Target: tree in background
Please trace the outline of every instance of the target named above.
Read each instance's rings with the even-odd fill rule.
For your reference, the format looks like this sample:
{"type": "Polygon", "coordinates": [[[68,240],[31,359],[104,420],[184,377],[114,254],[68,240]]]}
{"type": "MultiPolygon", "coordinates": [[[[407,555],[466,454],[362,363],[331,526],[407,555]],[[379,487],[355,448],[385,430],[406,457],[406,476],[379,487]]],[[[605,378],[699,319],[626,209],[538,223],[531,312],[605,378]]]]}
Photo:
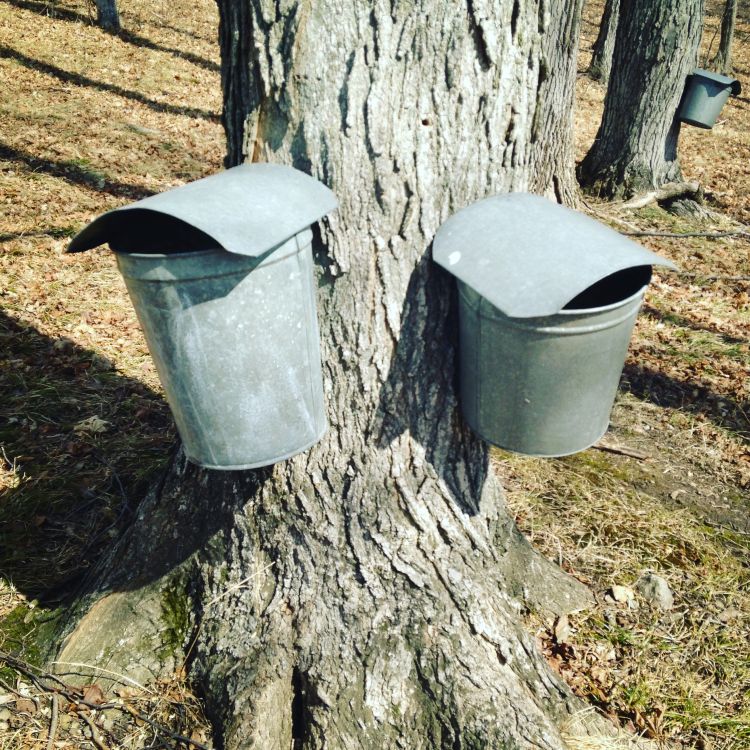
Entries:
{"type": "Polygon", "coordinates": [[[724,75],[731,75],[732,71],[732,46],[736,22],[737,6],[737,0],[727,0],[722,17],[719,49],[712,63],[713,68],[724,75]]]}
{"type": "Polygon", "coordinates": [[[400,3],[377,0],[289,2],[274,0],[219,0],[227,162],[268,161],[292,165],[326,182],[340,198],[340,210],[322,224],[315,243],[324,370],[331,427],[325,439],[301,456],[258,471],[220,472],[197,469],[180,453],[138,510],[136,521],[105,562],[75,614],[58,658],[67,663],[99,664],[137,680],[152,679],[187,664],[222,735],[222,748],[245,748],[528,748],[563,750],[562,728],[581,706],[543,659],[519,622],[522,608],[564,613],[590,601],[586,589],[531,549],[506,509],[487,447],[464,426],[456,405],[456,302],[451,278],[430,261],[430,244],[440,224],[454,211],[491,194],[532,189],[552,196],[575,196],[570,140],[580,1],[514,0],[400,3]]]}
{"type": "Polygon", "coordinates": [[[677,148],[680,125],[676,115],[687,77],[696,67],[703,20],[704,0],[632,0],[621,7],[611,70],[602,121],[594,143],[579,167],[578,174],[582,185],[595,194],[611,198],[647,191],[682,180],[677,148]]]}
{"type": "Polygon", "coordinates": [[[97,11],[97,24],[107,31],[118,32],[121,28],[119,14],[117,6],[117,0],[94,0],[97,11]]]}
{"type": "Polygon", "coordinates": [[[606,0],[597,38],[593,46],[592,57],[588,71],[589,77],[607,83],[610,73],[617,29],[619,17],[620,0],[606,0]]]}

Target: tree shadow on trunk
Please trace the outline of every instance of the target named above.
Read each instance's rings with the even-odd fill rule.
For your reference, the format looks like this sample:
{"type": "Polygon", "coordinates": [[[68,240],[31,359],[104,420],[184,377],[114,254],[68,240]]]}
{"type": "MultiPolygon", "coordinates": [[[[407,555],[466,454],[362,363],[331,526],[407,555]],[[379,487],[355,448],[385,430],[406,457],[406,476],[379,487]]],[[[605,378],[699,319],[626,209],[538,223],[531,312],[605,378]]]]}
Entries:
{"type": "Polygon", "coordinates": [[[479,513],[479,499],[490,469],[489,450],[463,423],[458,406],[458,302],[453,277],[431,261],[431,246],[412,274],[401,313],[401,325],[395,352],[386,381],[382,389],[375,419],[379,447],[385,448],[406,431],[425,449],[426,458],[450,490],[455,502],[462,512],[472,516],[479,513]],[[471,492],[467,494],[464,485],[455,474],[454,457],[445,453],[440,430],[445,430],[445,420],[432,418],[436,414],[449,415],[452,431],[463,431],[462,446],[479,458],[466,464],[471,470],[469,481],[471,492]],[[425,361],[432,366],[428,373],[424,369],[425,361]],[[425,326],[424,309],[425,305],[428,309],[425,326]]]}

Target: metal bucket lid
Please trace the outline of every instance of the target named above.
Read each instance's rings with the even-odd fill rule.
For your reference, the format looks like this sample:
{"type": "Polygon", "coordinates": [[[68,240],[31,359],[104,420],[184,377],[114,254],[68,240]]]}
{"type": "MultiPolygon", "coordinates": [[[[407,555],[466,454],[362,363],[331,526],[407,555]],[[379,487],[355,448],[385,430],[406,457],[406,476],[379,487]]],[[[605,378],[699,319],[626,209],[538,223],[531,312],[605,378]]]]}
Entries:
{"type": "Polygon", "coordinates": [[[108,242],[115,250],[126,252],[161,252],[210,249],[218,246],[232,253],[259,257],[311,225],[337,207],[338,203],[332,191],[309,175],[287,166],[263,163],[242,165],[108,212],[97,218],[76,235],[68,247],[67,252],[81,252],[108,242]]]}
{"type": "Polygon", "coordinates": [[[559,205],[543,197],[522,193],[492,196],[477,202],[456,213],[440,227],[433,244],[433,259],[508,316],[522,318],[557,314],[574,298],[598,282],[620,271],[633,267],[659,265],[677,269],[674,264],[624,237],[617,232],[581,213],[559,205]]]}
{"type": "Polygon", "coordinates": [[[741,83],[735,79],[715,72],[702,69],[696,69],[692,75],[697,77],[701,77],[716,83],[720,84],[724,87],[730,87],[732,96],[739,96],[741,93],[741,83]]]}

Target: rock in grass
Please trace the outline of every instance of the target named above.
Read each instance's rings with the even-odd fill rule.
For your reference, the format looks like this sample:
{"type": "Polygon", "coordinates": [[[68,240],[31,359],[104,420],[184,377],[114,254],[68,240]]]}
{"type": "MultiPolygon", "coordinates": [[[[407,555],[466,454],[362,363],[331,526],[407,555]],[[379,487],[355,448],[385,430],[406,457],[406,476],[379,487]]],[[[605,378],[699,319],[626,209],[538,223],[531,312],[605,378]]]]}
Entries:
{"type": "Polygon", "coordinates": [[[630,587],[622,585],[614,585],[609,589],[609,594],[612,600],[619,603],[627,604],[629,608],[633,608],[635,604],[633,591],[630,587]]]}
{"type": "Polygon", "coordinates": [[[644,573],[636,584],[636,589],[641,596],[650,604],[663,610],[670,610],[674,605],[674,599],[673,594],[666,580],[660,576],[653,573],[644,573]]]}

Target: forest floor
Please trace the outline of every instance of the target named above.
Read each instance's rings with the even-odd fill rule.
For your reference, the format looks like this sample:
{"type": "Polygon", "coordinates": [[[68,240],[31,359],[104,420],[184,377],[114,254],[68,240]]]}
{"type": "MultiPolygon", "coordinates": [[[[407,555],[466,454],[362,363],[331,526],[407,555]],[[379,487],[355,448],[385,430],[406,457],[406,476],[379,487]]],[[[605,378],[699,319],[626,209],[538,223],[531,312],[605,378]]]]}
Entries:
{"type": "MultiPolygon", "coordinates": [[[[77,748],[181,747],[174,734],[209,745],[208,727],[182,673],[159,685],[125,685],[114,695],[102,696],[92,687],[86,700],[108,706],[95,711],[74,700],[52,698],[34,684],[32,668],[54,609],[75,595],[101,550],[129,520],[137,500],[174,448],[174,428],[134,314],[110,253],[102,248],[76,257],[61,253],[72,234],[102,211],[222,169],[223,146],[216,7],[210,0],[134,0],[122,6],[123,34],[113,38],[91,24],[91,5],[84,0],[0,0],[0,380],[0,750],[48,747],[77,748]]],[[[638,323],[606,442],[572,457],[545,461],[495,452],[495,463],[520,526],[543,551],[592,588],[597,607],[554,623],[530,615],[529,624],[552,664],[578,693],[626,727],[666,744],[717,750],[750,749],[750,350],[750,240],[737,237],[644,237],[640,241],[679,264],[680,273],[657,272],[638,323]],[[645,570],[664,577],[675,598],[671,610],[651,606],[635,588],[645,570]]],[[[621,231],[684,233],[735,230],[750,223],[750,100],[746,94],[730,101],[713,131],[684,128],[680,148],[686,177],[703,183],[707,206],[723,216],[699,221],[674,216],[656,205],[632,212],[587,197],[584,208],[621,231]]],[[[602,4],[589,0],[583,30],[576,132],[579,159],[594,138],[606,90],[584,75],[602,4]]],[[[750,91],[750,3],[741,1],[735,50],[736,74],[750,91]]],[[[704,47],[707,51],[718,25],[720,3],[710,2],[704,47]]]]}

